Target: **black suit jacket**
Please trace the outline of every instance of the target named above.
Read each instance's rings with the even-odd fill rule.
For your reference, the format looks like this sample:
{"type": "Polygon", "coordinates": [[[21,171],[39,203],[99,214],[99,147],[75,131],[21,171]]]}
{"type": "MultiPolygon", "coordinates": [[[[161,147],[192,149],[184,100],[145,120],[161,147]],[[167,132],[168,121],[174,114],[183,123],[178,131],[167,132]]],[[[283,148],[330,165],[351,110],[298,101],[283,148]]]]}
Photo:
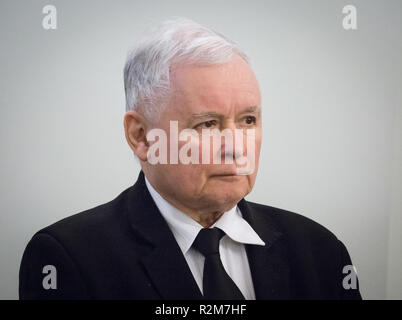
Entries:
{"type": "MultiPolygon", "coordinates": [[[[35,234],[26,247],[20,267],[19,299],[202,299],[202,296],[182,253],[172,233],[149,193],[145,183],[142,170],[136,183],[113,200],[107,203],[64,219],[41,230],[35,234]],[[42,282],[45,276],[42,269],[47,265],[55,266],[57,273],[57,289],[44,289],[42,282]]],[[[352,264],[345,246],[327,229],[307,218],[297,214],[276,208],[249,202],[243,199],[238,204],[244,217],[266,244],[265,246],[245,245],[257,299],[362,299],[358,289],[345,290],[342,285],[342,279],[346,276],[342,272],[344,266],[352,264]]]]}

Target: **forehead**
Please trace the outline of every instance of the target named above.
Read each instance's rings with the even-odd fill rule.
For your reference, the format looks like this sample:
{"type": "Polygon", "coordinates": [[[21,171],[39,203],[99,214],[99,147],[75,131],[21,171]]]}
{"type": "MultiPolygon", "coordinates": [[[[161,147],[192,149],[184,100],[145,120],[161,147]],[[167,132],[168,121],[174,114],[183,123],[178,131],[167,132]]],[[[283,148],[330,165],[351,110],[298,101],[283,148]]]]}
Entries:
{"type": "Polygon", "coordinates": [[[171,72],[171,81],[173,88],[173,95],[171,107],[175,109],[179,112],[188,113],[201,110],[208,111],[212,111],[225,113],[235,109],[244,108],[255,105],[260,105],[261,98],[257,80],[251,68],[242,58],[236,56],[232,61],[224,64],[207,66],[186,65],[173,68],[171,72]]]}

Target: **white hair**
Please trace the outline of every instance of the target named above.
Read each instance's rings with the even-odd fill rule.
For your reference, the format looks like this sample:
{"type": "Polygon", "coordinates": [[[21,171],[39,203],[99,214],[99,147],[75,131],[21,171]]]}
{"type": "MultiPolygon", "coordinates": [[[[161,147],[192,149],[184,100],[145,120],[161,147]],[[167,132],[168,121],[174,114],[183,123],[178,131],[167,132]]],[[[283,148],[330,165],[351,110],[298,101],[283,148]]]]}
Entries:
{"type": "Polygon", "coordinates": [[[128,55],[124,69],[124,81],[126,101],[126,111],[139,109],[149,118],[158,116],[161,106],[167,103],[171,88],[169,74],[172,65],[181,64],[214,65],[231,61],[235,53],[240,56],[250,65],[249,58],[235,43],[219,33],[186,18],[177,17],[163,22],[150,31],[148,35],[141,39],[136,46],[128,55]]]}

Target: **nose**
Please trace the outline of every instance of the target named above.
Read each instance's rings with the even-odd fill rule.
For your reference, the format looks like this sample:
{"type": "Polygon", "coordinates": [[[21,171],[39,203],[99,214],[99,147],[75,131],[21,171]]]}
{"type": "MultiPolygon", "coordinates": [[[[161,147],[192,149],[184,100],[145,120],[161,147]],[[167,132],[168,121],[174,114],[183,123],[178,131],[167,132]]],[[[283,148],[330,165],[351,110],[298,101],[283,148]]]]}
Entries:
{"type": "Polygon", "coordinates": [[[239,158],[243,156],[244,144],[243,134],[243,130],[236,127],[235,123],[232,121],[228,121],[222,126],[221,131],[221,143],[220,154],[222,163],[232,163],[239,158]]]}

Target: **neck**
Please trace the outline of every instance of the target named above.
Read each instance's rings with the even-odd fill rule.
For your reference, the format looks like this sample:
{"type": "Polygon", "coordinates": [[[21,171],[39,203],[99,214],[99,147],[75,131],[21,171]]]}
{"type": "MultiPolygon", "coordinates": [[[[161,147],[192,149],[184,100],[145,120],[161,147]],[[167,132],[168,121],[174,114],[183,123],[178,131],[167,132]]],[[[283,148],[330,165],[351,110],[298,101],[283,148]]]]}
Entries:
{"type": "Polygon", "coordinates": [[[186,214],[205,228],[207,228],[214,224],[224,213],[225,212],[212,212],[214,213],[198,215],[196,214],[194,215],[190,214],[186,214]]]}
{"type": "Polygon", "coordinates": [[[186,206],[181,202],[180,202],[166,194],[160,193],[162,192],[152,185],[150,186],[158,192],[161,197],[168,202],[173,206],[188,216],[201,225],[205,228],[207,228],[214,224],[224,213],[232,208],[236,204],[230,205],[232,206],[226,204],[223,208],[222,205],[217,206],[199,207],[190,207],[186,206]]]}
{"type": "Polygon", "coordinates": [[[201,225],[205,228],[207,228],[214,224],[227,210],[223,209],[218,210],[210,208],[198,208],[196,209],[183,206],[183,204],[171,198],[166,196],[162,196],[162,194],[158,191],[159,194],[168,202],[173,206],[188,216],[201,225]]]}

